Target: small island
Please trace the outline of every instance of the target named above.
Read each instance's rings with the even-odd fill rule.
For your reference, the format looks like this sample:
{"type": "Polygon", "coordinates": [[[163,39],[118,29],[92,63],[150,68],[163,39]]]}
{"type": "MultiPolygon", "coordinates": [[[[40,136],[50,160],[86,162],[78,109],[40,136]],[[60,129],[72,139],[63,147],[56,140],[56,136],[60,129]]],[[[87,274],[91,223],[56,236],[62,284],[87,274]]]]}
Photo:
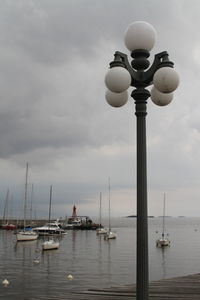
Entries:
{"type": "MultiPolygon", "coordinates": [[[[131,216],[126,216],[126,218],[137,218],[137,215],[129,215],[131,216]]],[[[154,218],[154,216],[148,216],[148,218],[154,218]]]]}

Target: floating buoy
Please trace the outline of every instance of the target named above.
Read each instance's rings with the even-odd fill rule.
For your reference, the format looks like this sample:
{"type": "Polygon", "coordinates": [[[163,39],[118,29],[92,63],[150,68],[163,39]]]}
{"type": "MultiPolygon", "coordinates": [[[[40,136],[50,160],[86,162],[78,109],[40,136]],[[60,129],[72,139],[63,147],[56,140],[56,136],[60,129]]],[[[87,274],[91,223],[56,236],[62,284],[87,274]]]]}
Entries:
{"type": "Polygon", "coordinates": [[[35,259],[34,262],[35,264],[39,264],[40,261],[37,259],[35,259]]]}
{"type": "Polygon", "coordinates": [[[2,284],[6,287],[9,285],[9,281],[6,279],[5,278],[2,282],[2,284]]]}
{"type": "Polygon", "coordinates": [[[68,280],[73,280],[74,278],[70,273],[67,277],[68,280]]]}

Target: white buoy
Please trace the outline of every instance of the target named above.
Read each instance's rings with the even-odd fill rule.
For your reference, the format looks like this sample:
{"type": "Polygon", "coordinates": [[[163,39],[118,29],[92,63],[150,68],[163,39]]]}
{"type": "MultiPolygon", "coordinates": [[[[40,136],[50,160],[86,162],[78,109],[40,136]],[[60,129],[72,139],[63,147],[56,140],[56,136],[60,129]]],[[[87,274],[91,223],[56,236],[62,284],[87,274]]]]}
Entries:
{"type": "Polygon", "coordinates": [[[2,282],[2,284],[6,287],[9,285],[9,281],[6,279],[5,278],[2,282]]]}
{"type": "Polygon", "coordinates": [[[40,261],[37,259],[35,259],[34,262],[35,264],[39,264],[40,261]]]}
{"type": "Polygon", "coordinates": [[[74,278],[70,273],[67,277],[68,280],[73,280],[74,278]]]}

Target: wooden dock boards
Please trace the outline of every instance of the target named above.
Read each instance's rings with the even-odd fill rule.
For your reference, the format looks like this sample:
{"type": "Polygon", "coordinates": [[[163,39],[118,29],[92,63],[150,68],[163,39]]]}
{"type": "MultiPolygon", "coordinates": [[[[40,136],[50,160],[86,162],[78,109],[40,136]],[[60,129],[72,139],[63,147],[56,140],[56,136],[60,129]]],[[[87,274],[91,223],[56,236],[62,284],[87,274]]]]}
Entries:
{"type": "MultiPolygon", "coordinates": [[[[172,300],[189,300],[196,299],[200,300],[200,274],[194,274],[196,275],[191,275],[156,281],[150,283],[149,296],[149,300],[163,300],[167,299],[172,300]]],[[[78,299],[93,300],[91,299],[100,300],[116,300],[122,299],[127,300],[131,299],[134,300],[136,296],[136,291],[135,286],[129,286],[125,287],[118,287],[107,289],[96,289],[87,291],[84,293],[86,297],[80,298],[78,299]]]]}
{"type": "MultiPolygon", "coordinates": [[[[149,300],[200,300],[200,274],[194,274],[196,275],[191,275],[156,281],[150,283],[149,296],[149,300]]],[[[134,285],[128,285],[130,286],[121,287],[121,286],[103,289],[92,289],[79,293],[73,292],[60,295],[55,299],[60,300],[136,300],[136,290],[134,285]]],[[[47,300],[44,298],[33,298],[30,300],[47,300]]],[[[56,298],[49,298],[48,296],[48,300],[52,300],[56,298]]]]}

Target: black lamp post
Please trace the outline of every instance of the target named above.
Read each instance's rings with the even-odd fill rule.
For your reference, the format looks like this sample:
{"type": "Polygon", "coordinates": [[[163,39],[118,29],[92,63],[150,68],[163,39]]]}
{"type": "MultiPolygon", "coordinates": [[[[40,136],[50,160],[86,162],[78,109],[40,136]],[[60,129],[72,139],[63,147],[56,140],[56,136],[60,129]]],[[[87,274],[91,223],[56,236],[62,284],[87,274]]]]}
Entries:
{"type": "Polygon", "coordinates": [[[149,287],[148,252],[148,220],[147,197],[147,178],[146,155],[146,127],[147,101],[150,96],[155,104],[162,106],[169,104],[173,97],[172,93],[177,87],[179,83],[179,78],[173,67],[173,62],[169,61],[167,52],[165,51],[155,55],[154,61],[150,68],[148,58],[150,54],[149,52],[154,46],[156,34],[155,29],[148,23],[139,21],[131,24],[125,34],[125,43],[127,47],[131,52],[132,61],[130,65],[126,54],[117,51],[114,56],[114,60],[110,64],[110,70],[106,73],[105,82],[108,89],[106,93],[106,100],[112,106],[119,107],[125,104],[128,99],[128,94],[127,90],[130,85],[136,88],[132,91],[131,96],[135,101],[135,113],[137,120],[137,283],[137,300],[145,300],[149,299],[148,292],[149,287]],[[150,93],[146,88],[154,83],[150,93]]]}

